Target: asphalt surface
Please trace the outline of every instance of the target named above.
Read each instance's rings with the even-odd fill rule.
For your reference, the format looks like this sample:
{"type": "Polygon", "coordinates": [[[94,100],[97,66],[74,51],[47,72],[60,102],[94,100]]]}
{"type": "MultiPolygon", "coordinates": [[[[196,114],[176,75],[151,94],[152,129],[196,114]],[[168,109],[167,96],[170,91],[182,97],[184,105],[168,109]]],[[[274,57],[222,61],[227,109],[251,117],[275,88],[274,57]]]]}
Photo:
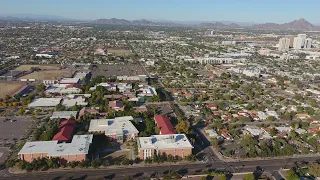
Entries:
{"type": "Polygon", "coordinates": [[[185,172],[182,174],[201,174],[201,172],[210,169],[218,169],[227,171],[231,171],[232,173],[251,172],[255,172],[258,166],[271,174],[275,175],[275,177],[280,177],[274,171],[278,171],[281,167],[286,168],[293,166],[295,161],[299,162],[302,161],[313,161],[317,158],[312,157],[308,158],[295,158],[279,160],[270,160],[248,161],[242,161],[229,163],[221,162],[210,162],[210,164],[199,164],[199,163],[184,165],[170,165],[148,166],[140,167],[142,166],[135,166],[119,168],[107,169],[78,170],[68,171],[46,172],[33,172],[22,174],[7,174],[0,179],[89,179],[104,178],[106,179],[111,176],[115,179],[123,179],[127,176],[131,176],[133,180],[134,179],[143,179],[149,177],[154,174],[158,174],[160,176],[171,170],[172,171],[180,171],[185,172]]]}

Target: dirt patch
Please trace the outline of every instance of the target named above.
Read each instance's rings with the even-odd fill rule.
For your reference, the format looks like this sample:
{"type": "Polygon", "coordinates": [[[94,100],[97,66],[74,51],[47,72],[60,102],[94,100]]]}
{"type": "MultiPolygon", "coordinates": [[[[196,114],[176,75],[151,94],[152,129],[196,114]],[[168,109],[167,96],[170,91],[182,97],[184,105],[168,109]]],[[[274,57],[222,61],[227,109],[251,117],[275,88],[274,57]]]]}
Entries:
{"type": "Polygon", "coordinates": [[[7,95],[12,96],[17,92],[23,87],[28,84],[24,83],[26,82],[0,82],[0,98],[4,98],[7,95]]]}
{"type": "Polygon", "coordinates": [[[73,75],[74,71],[72,70],[41,70],[43,71],[35,72],[31,73],[21,77],[20,79],[28,79],[45,80],[54,80],[66,77],[71,77],[73,75]]]}
{"type": "Polygon", "coordinates": [[[111,48],[107,50],[109,54],[110,53],[111,53],[117,56],[127,56],[132,55],[132,52],[130,50],[124,49],[115,49],[111,48]]]}
{"type": "Polygon", "coordinates": [[[47,65],[40,65],[36,64],[34,65],[22,65],[16,68],[15,70],[18,71],[27,71],[31,69],[33,67],[37,67],[41,69],[42,70],[57,70],[61,69],[61,65],[57,64],[47,65]]]}

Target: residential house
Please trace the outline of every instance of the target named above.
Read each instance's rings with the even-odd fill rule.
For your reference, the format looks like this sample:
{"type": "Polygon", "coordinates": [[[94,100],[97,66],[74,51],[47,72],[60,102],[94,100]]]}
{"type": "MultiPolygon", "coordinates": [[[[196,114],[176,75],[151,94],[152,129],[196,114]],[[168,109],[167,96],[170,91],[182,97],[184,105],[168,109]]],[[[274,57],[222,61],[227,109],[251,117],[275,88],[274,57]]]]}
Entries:
{"type": "Polygon", "coordinates": [[[124,111],[125,106],[122,101],[109,101],[109,108],[114,110],[117,111],[124,111]]]}
{"type": "Polygon", "coordinates": [[[83,116],[84,114],[97,115],[99,114],[99,111],[95,109],[88,107],[83,107],[79,112],[79,118],[83,116]]]}
{"type": "Polygon", "coordinates": [[[222,129],[221,132],[220,131],[222,137],[228,140],[232,140],[233,139],[231,135],[229,134],[228,130],[224,129],[222,129]]]}
{"type": "MultiPolygon", "coordinates": [[[[250,127],[248,126],[244,128],[245,130],[246,131],[254,137],[259,137],[261,139],[268,139],[272,138],[268,132],[263,129],[262,129],[255,127],[250,127]]],[[[243,133],[246,134],[246,132],[243,133]]]]}
{"type": "Polygon", "coordinates": [[[298,114],[297,114],[294,116],[302,120],[310,118],[310,116],[306,113],[300,113],[298,114]]]}
{"type": "Polygon", "coordinates": [[[310,121],[311,124],[319,124],[320,122],[320,120],[315,118],[309,118],[306,120],[310,121]]]}
{"type": "Polygon", "coordinates": [[[209,109],[213,111],[215,111],[219,109],[219,107],[215,104],[206,104],[205,106],[209,109]]]}

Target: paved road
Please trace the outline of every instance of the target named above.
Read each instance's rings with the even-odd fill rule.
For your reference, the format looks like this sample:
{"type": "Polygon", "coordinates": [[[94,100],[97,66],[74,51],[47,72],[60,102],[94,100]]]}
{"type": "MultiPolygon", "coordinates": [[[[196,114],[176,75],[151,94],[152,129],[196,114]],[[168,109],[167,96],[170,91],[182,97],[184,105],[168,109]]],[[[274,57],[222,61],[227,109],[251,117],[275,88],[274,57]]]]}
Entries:
{"type": "Polygon", "coordinates": [[[233,173],[248,172],[252,172],[256,170],[257,166],[259,166],[268,172],[274,175],[278,175],[273,173],[278,170],[282,167],[287,168],[293,166],[295,161],[314,161],[316,158],[311,157],[309,158],[294,158],[286,160],[270,160],[248,161],[243,161],[237,162],[227,163],[220,161],[216,162],[212,162],[210,167],[206,164],[199,164],[177,165],[173,165],[145,166],[146,167],[137,166],[122,168],[108,169],[86,170],[79,170],[59,172],[35,172],[24,174],[10,174],[9,173],[10,177],[1,177],[1,179],[40,179],[75,179],[84,178],[90,179],[101,178],[108,175],[115,174],[115,179],[124,179],[125,176],[133,176],[138,173],[143,173],[143,175],[133,179],[145,178],[155,173],[161,173],[171,170],[177,171],[182,169],[186,169],[189,174],[193,174],[200,171],[207,170],[208,168],[212,169],[221,168],[232,171],[233,173]]]}

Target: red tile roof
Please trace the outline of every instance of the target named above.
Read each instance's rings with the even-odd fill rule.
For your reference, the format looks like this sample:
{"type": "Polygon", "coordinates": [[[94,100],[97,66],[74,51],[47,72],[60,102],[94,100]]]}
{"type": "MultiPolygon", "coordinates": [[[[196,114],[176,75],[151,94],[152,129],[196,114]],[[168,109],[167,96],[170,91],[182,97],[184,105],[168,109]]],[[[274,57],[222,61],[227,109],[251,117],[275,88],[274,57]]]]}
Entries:
{"type": "Polygon", "coordinates": [[[76,120],[65,120],[61,122],[59,126],[59,128],[63,128],[64,126],[71,125],[75,125],[76,124],[76,120]]]}
{"type": "Polygon", "coordinates": [[[73,132],[75,127],[76,121],[74,120],[65,120],[60,123],[59,128],[61,128],[59,132],[53,137],[53,140],[64,141],[70,141],[72,137],[73,132]]]}
{"type": "Polygon", "coordinates": [[[69,84],[65,87],[68,88],[76,88],[81,89],[82,87],[80,84],[76,83],[72,84],[69,84]]]}
{"type": "Polygon", "coordinates": [[[160,129],[160,133],[164,135],[167,134],[176,134],[176,132],[168,117],[166,116],[165,116],[158,115],[154,116],[154,118],[159,129],[160,129]]]}

